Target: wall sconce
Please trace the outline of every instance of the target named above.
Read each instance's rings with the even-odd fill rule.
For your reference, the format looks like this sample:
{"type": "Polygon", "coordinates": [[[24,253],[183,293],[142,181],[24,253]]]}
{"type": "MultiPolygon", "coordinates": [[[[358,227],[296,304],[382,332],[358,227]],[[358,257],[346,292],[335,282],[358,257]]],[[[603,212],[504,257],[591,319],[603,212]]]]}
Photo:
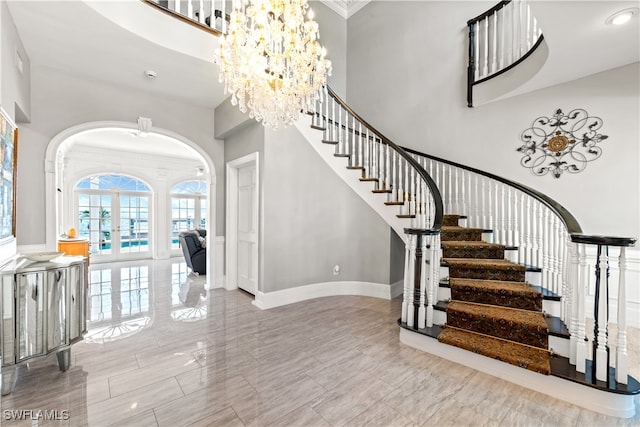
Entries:
{"type": "Polygon", "coordinates": [[[595,160],[601,156],[602,150],[598,144],[609,137],[598,133],[603,124],[602,118],[589,116],[585,109],[575,109],[566,114],[560,109],[551,117],[542,116],[535,119],[530,127],[521,132],[520,139],[525,143],[516,150],[522,153],[521,164],[524,168],[529,168],[534,175],[541,176],[551,173],[555,178],[559,178],[565,171],[571,173],[578,173],[585,169],[587,162],[595,160]]]}

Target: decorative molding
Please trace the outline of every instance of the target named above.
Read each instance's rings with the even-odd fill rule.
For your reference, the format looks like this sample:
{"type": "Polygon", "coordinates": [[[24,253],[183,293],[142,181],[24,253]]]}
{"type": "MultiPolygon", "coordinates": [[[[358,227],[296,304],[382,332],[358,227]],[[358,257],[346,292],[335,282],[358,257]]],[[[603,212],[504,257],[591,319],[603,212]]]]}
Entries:
{"type": "Polygon", "coordinates": [[[394,292],[397,292],[397,284],[403,282],[397,282],[392,285],[369,282],[351,281],[338,281],[334,282],[326,282],[307,285],[266,293],[258,291],[255,296],[254,305],[263,310],[269,309],[311,299],[330,296],[350,295],[361,296],[366,296],[384,299],[392,299],[394,292]]]}
{"type": "Polygon", "coordinates": [[[584,170],[588,162],[598,159],[602,155],[602,150],[598,144],[609,137],[597,132],[604,125],[601,118],[589,115],[585,109],[575,109],[566,114],[558,108],[552,117],[541,116],[534,120],[529,128],[525,129],[521,134],[520,139],[525,143],[516,150],[522,153],[521,164],[524,168],[529,168],[532,174],[538,176],[546,175],[550,172],[555,178],[559,178],[564,172],[578,173],[584,170]]]}
{"type": "Polygon", "coordinates": [[[443,344],[436,339],[400,328],[400,339],[402,343],[420,350],[515,384],[550,396],[599,413],[622,418],[629,418],[635,414],[634,395],[628,395],[606,392],[556,377],[548,375],[544,375],[449,345],[443,344]]]}
{"type": "Polygon", "coordinates": [[[224,288],[226,280],[224,269],[224,260],[225,240],[225,236],[216,236],[215,239],[214,264],[214,269],[215,273],[214,284],[213,283],[214,288],[224,288]]]}
{"type": "Polygon", "coordinates": [[[372,0],[319,0],[324,4],[333,10],[341,16],[346,19],[350,18],[352,16],[369,3],[372,0]]]}

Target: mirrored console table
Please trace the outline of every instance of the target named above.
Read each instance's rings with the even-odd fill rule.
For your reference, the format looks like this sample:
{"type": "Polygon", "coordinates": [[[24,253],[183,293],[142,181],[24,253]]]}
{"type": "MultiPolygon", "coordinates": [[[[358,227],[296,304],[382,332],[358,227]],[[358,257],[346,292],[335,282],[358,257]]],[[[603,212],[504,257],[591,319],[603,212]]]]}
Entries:
{"type": "Polygon", "coordinates": [[[18,256],[0,268],[0,319],[2,323],[0,329],[0,374],[2,386],[2,395],[9,394],[15,385],[17,367],[22,363],[34,358],[57,352],[57,359],[60,370],[65,371],[70,367],[70,345],[83,339],[86,329],[87,283],[87,259],[80,256],[62,256],[51,261],[37,262],[18,256]]]}

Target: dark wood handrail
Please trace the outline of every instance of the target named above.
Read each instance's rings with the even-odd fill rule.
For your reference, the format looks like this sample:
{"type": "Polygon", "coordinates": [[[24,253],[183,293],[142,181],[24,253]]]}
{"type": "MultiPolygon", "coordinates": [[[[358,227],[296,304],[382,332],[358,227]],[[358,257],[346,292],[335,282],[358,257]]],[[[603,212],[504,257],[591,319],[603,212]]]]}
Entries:
{"type": "Polygon", "coordinates": [[[467,25],[475,24],[476,23],[486,18],[491,15],[495,12],[501,9],[511,2],[513,0],[504,0],[506,1],[501,1],[490,9],[479,15],[467,21],[467,25]]]}
{"type": "Polygon", "coordinates": [[[438,231],[441,229],[444,216],[444,208],[441,194],[435,182],[423,167],[401,147],[394,143],[371,125],[359,115],[355,112],[327,85],[329,95],[335,99],[341,107],[347,111],[364,126],[374,133],[384,144],[388,145],[402,156],[418,173],[427,184],[432,195],[434,202],[435,212],[432,229],[438,231]]]}
{"type": "Polygon", "coordinates": [[[416,155],[424,157],[453,166],[484,176],[515,188],[533,197],[542,203],[554,212],[562,220],[571,236],[578,235],[582,235],[582,229],[576,218],[564,207],[558,202],[546,195],[529,187],[503,177],[468,166],[427,154],[408,148],[402,147],[405,151],[416,155]]]}

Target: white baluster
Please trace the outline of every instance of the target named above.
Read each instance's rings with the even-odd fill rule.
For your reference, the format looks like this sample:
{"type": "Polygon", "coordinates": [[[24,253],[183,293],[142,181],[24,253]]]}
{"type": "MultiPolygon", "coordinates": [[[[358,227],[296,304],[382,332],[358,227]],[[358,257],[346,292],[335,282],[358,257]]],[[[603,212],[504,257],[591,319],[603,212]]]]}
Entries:
{"type": "Polygon", "coordinates": [[[176,0],[172,3],[174,4],[174,8],[173,9],[175,12],[180,14],[181,12],[181,7],[180,0],[176,0]]]}
{"type": "Polygon", "coordinates": [[[407,313],[407,327],[414,327],[414,317],[415,313],[414,300],[415,267],[416,235],[409,235],[410,242],[409,261],[409,278],[410,288],[409,301],[407,313]]]}
{"type": "Polygon", "coordinates": [[[578,308],[578,313],[577,317],[578,321],[576,329],[577,330],[576,357],[576,372],[585,373],[586,369],[586,360],[588,357],[588,351],[586,331],[586,317],[585,313],[586,309],[585,305],[587,292],[589,284],[589,275],[588,266],[586,262],[586,248],[584,244],[577,245],[579,263],[577,292],[576,296],[578,308]]]}
{"type": "Polygon", "coordinates": [[[497,39],[497,12],[495,11],[491,17],[493,34],[492,35],[492,53],[491,72],[494,73],[498,71],[497,58],[497,48],[498,44],[497,39]]]}
{"type": "Polygon", "coordinates": [[[411,215],[415,215],[416,211],[416,172],[415,168],[411,167],[410,175],[411,193],[411,199],[409,207],[410,208],[409,213],[411,215]]]}
{"type": "Polygon", "coordinates": [[[480,32],[479,34],[480,26],[480,21],[474,24],[475,35],[474,42],[475,46],[474,50],[476,58],[475,58],[474,81],[478,81],[480,78],[480,53],[479,46],[480,32]]]}
{"type": "Polygon", "coordinates": [[[336,141],[337,143],[336,128],[336,103],[335,99],[332,99],[331,112],[331,124],[330,129],[331,127],[330,136],[330,141],[336,141]]]}
{"type": "Polygon", "coordinates": [[[541,228],[542,234],[541,238],[542,258],[542,284],[543,288],[548,289],[550,288],[549,281],[549,245],[551,236],[549,222],[549,213],[548,209],[540,207],[543,209],[541,217],[541,228]]]}
{"type": "Polygon", "coordinates": [[[519,52],[519,16],[520,18],[519,9],[519,0],[515,0],[511,3],[513,6],[513,18],[512,22],[513,26],[512,41],[512,61],[516,62],[519,57],[518,50],[519,52]]]}
{"type": "Polygon", "coordinates": [[[482,77],[488,76],[488,70],[489,58],[488,51],[489,29],[489,21],[485,18],[483,21],[484,32],[483,33],[483,41],[482,64],[482,77]]]}
{"type": "Polygon", "coordinates": [[[187,0],[187,16],[192,19],[194,18],[194,11],[193,4],[193,0],[187,0]]]}
{"type": "Polygon", "coordinates": [[[365,141],[363,137],[362,125],[359,121],[358,126],[359,138],[359,146],[360,150],[359,159],[359,165],[363,167],[362,177],[363,175],[364,177],[365,173],[364,168],[366,168],[366,161],[364,156],[365,148],[365,141]]]}
{"type": "Polygon", "coordinates": [[[390,190],[391,188],[391,173],[390,152],[391,149],[388,144],[385,144],[386,149],[385,158],[386,156],[385,163],[385,190],[390,190]]]}
{"type": "Polygon", "coordinates": [[[519,51],[518,58],[521,58],[526,52],[526,9],[524,3],[521,1],[519,1],[519,20],[520,24],[519,43],[519,51]]]}
{"type": "MultiPolygon", "coordinates": [[[[221,18],[221,30],[223,34],[227,34],[228,31],[226,17],[226,2],[227,1],[223,0],[221,2],[221,6],[220,8],[222,17],[221,18]]],[[[213,25],[215,12],[212,2],[211,19],[211,25],[213,25]]]]}
{"type": "Polygon", "coordinates": [[[202,0],[199,1],[198,18],[198,22],[202,24],[205,24],[205,20],[204,1],[202,0]]]}
{"type": "Polygon", "coordinates": [[[607,263],[608,265],[607,246],[601,247],[598,261],[599,265],[599,291],[598,300],[594,302],[597,306],[596,326],[598,326],[597,337],[598,342],[595,350],[596,366],[596,379],[602,381],[608,380],[608,353],[607,348],[608,344],[607,339],[608,322],[607,279],[607,263]]]}
{"type": "Polygon", "coordinates": [[[526,48],[525,52],[529,50],[532,46],[531,19],[531,13],[529,4],[526,4],[526,11],[525,9],[526,17],[526,48]]]}
{"type": "Polygon", "coordinates": [[[575,365],[577,364],[577,352],[579,333],[579,322],[578,318],[579,314],[580,294],[580,290],[581,286],[579,282],[579,263],[578,248],[577,244],[569,243],[569,258],[568,275],[567,279],[568,283],[571,288],[571,319],[569,323],[570,341],[570,364],[575,365]]]}
{"type": "Polygon", "coordinates": [[[618,330],[617,334],[616,357],[615,372],[617,383],[627,384],[628,380],[628,362],[627,345],[626,322],[626,266],[625,247],[621,247],[619,255],[619,279],[618,296],[617,319],[617,324],[618,330]]]}
{"type": "Polygon", "coordinates": [[[426,295],[427,291],[426,287],[427,283],[427,265],[428,265],[425,261],[428,254],[426,250],[427,244],[426,240],[426,236],[422,235],[417,237],[420,244],[421,253],[420,266],[420,303],[418,315],[418,328],[424,329],[426,324],[426,309],[425,305],[426,301],[426,295]]]}
{"type": "Polygon", "coordinates": [[[506,8],[504,7],[499,10],[499,27],[500,41],[499,45],[500,47],[498,51],[499,52],[498,61],[498,65],[500,70],[505,67],[505,40],[506,24],[505,26],[506,8]]]}
{"type": "Polygon", "coordinates": [[[404,164],[404,170],[405,174],[404,185],[404,190],[405,192],[404,199],[403,214],[410,214],[410,192],[409,169],[409,164],[405,159],[404,164]]]}

